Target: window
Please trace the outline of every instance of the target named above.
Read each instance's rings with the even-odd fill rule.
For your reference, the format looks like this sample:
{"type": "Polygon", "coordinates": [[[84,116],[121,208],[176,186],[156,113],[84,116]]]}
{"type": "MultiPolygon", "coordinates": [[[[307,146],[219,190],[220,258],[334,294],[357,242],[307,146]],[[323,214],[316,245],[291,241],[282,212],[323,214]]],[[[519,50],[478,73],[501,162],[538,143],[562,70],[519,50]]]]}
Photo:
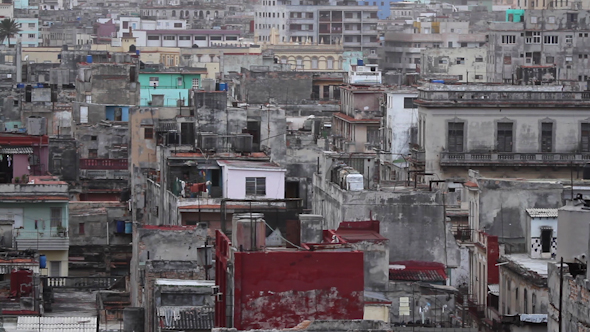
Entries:
{"type": "Polygon", "coordinates": [[[483,75],[475,75],[475,79],[478,80],[482,80],[483,79],[483,75]]]}
{"type": "Polygon", "coordinates": [[[182,40],[186,40],[190,41],[191,40],[191,36],[179,36],[179,38],[177,39],[182,40]]]}
{"type": "Polygon", "coordinates": [[[97,136],[93,135],[92,137],[91,135],[91,141],[97,141],[97,136]]]}
{"type": "Polygon", "coordinates": [[[86,103],[92,103],[92,96],[90,95],[86,95],[85,97],[86,103]]]}
{"type": "Polygon", "coordinates": [[[51,207],[50,210],[50,216],[51,220],[50,222],[51,228],[63,227],[62,226],[62,208],[60,207],[51,207]]]}
{"type": "Polygon", "coordinates": [[[236,36],[226,36],[225,40],[228,41],[237,41],[238,39],[238,37],[236,36]]]}
{"type": "Polygon", "coordinates": [[[532,24],[536,24],[537,22],[537,17],[533,16],[531,17],[530,18],[530,23],[532,24]]]}
{"type": "Polygon", "coordinates": [[[555,24],[555,16],[549,16],[548,19],[548,23],[553,24],[555,24]]]}
{"type": "Polygon", "coordinates": [[[332,57],[328,57],[327,62],[327,69],[333,69],[333,59],[332,57]]]}
{"type": "Polygon", "coordinates": [[[78,234],[80,235],[84,235],[85,233],[85,227],[84,223],[79,223],[78,226],[78,234]]]}
{"type": "Polygon", "coordinates": [[[89,149],[88,152],[88,158],[93,159],[94,159],[98,158],[97,151],[97,149],[89,149]]]}
{"type": "Polygon", "coordinates": [[[163,36],[163,40],[176,40],[176,36],[163,36]]]}
{"type": "Polygon", "coordinates": [[[195,41],[200,40],[205,41],[206,39],[207,41],[206,36],[194,36],[194,39],[195,41]]]}
{"type": "Polygon", "coordinates": [[[182,23],[174,23],[174,28],[182,28],[182,23]]]}
{"type": "Polygon", "coordinates": [[[573,23],[577,22],[578,18],[578,14],[576,13],[567,13],[567,22],[569,23],[573,23]]]}
{"type": "Polygon", "coordinates": [[[61,275],[61,261],[50,261],[49,274],[49,276],[54,277],[60,277],[61,275]]]}
{"type": "Polygon", "coordinates": [[[503,35],[502,38],[502,44],[515,44],[516,42],[516,36],[514,35],[503,35]]]}
{"type": "Polygon", "coordinates": [[[475,62],[483,62],[483,57],[476,57],[475,62]]]}
{"type": "Polygon", "coordinates": [[[464,122],[448,122],[448,152],[463,152],[464,132],[464,122]]]}
{"type": "Polygon", "coordinates": [[[461,57],[458,57],[456,60],[456,64],[465,64],[465,58],[461,57]]]}
{"type": "Polygon", "coordinates": [[[509,122],[501,122],[497,124],[497,148],[498,152],[512,152],[513,140],[513,123],[509,122]]]}
{"type": "Polygon", "coordinates": [[[565,42],[567,43],[571,43],[569,44],[573,43],[573,35],[566,35],[565,38],[565,42]]]}
{"type": "Polygon", "coordinates": [[[446,59],[439,59],[439,64],[447,64],[448,62],[448,60],[446,59]]]}
{"type": "Polygon", "coordinates": [[[192,81],[192,88],[198,88],[199,86],[199,79],[197,78],[193,78],[192,81]]]}
{"type": "Polygon", "coordinates": [[[545,122],[541,124],[541,152],[552,152],[553,127],[553,123],[549,122],[545,122]]]}
{"type": "Polygon", "coordinates": [[[34,23],[28,23],[28,27],[31,28],[35,28],[36,24],[34,23]]]}
{"type": "Polygon", "coordinates": [[[550,253],[551,249],[551,245],[553,236],[553,231],[551,227],[543,226],[541,228],[541,249],[542,253],[550,253]]]}
{"type": "Polygon", "coordinates": [[[581,126],[581,151],[584,152],[590,152],[590,123],[582,123],[581,126]]]}
{"type": "Polygon", "coordinates": [[[159,86],[159,77],[149,77],[149,85],[150,87],[159,86]]]}
{"type": "Polygon", "coordinates": [[[318,59],[317,57],[313,57],[311,61],[311,68],[314,69],[318,69],[318,59]]]}
{"type": "Polygon", "coordinates": [[[546,63],[549,64],[553,64],[554,62],[554,57],[552,56],[547,56],[546,59],[546,63]]]}
{"type": "Polygon", "coordinates": [[[181,77],[177,77],[177,86],[182,86],[183,84],[183,78],[181,77]]]}
{"type": "Polygon", "coordinates": [[[147,128],[144,128],[144,139],[153,139],[153,128],[149,127],[145,127],[147,128]]]}
{"type": "Polygon", "coordinates": [[[379,142],[379,127],[367,127],[366,138],[366,142],[371,145],[377,145],[379,142]]]}
{"type": "Polygon", "coordinates": [[[123,29],[128,29],[129,25],[129,23],[130,22],[126,21],[121,22],[123,23],[123,29]]]}
{"type": "Polygon", "coordinates": [[[264,177],[246,177],[246,195],[266,195],[266,178],[264,177]]]}
{"type": "Polygon", "coordinates": [[[558,36],[552,35],[545,35],[543,38],[544,44],[547,45],[557,45],[558,43],[558,36]]]}
{"type": "Polygon", "coordinates": [[[536,295],[534,292],[531,297],[532,310],[531,313],[534,314],[536,313],[536,304],[537,300],[536,295]]]}
{"type": "Polygon", "coordinates": [[[404,108],[407,109],[411,109],[416,108],[416,105],[414,104],[415,98],[409,97],[405,97],[404,100],[404,108]]]}
{"type": "Polygon", "coordinates": [[[147,36],[147,40],[160,40],[160,36],[147,36]]]}
{"type": "Polygon", "coordinates": [[[540,44],[541,42],[541,32],[537,31],[529,31],[525,32],[525,43],[528,44],[540,44]]]}
{"type": "Polygon", "coordinates": [[[222,36],[211,36],[210,39],[211,40],[221,41],[222,40],[222,36]]]}

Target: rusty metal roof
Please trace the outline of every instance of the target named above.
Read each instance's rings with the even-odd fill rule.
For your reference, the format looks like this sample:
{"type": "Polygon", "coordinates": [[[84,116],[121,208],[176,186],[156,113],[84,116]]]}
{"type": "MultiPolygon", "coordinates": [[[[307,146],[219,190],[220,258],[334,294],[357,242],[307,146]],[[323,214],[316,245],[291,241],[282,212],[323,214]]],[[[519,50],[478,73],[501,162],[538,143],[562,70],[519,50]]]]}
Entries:
{"type": "Polygon", "coordinates": [[[0,149],[0,153],[3,154],[33,154],[33,148],[31,147],[3,147],[1,148],[0,149]]]}
{"type": "Polygon", "coordinates": [[[408,281],[440,282],[445,282],[447,278],[444,264],[433,262],[411,261],[402,261],[398,262],[391,262],[389,268],[389,280],[408,281]]]}

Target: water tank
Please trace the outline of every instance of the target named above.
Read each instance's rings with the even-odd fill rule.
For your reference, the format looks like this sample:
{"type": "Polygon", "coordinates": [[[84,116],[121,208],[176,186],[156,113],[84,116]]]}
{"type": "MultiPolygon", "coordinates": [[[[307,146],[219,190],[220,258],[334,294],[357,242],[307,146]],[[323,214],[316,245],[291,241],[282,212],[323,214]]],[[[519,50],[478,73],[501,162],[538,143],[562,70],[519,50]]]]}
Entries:
{"type": "Polygon", "coordinates": [[[357,65],[360,66],[364,66],[364,60],[362,59],[357,59],[357,65]]]}
{"type": "Polygon", "coordinates": [[[45,255],[40,255],[39,258],[40,268],[42,269],[46,268],[47,264],[47,260],[45,255]]]}
{"type": "Polygon", "coordinates": [[[586,163],[583,168],[583,179],[586,180],[590,180],[590,163],[586,163]]]}
{"type": "Polygon", "coordinates": [[[116,223],[116,232],[120,234],[126,233],[125,232],[125,221],[123,220],[117,220],[116,223]]]}
{"type": "Polygon", "coordinates": [[[87,55],[86,58],[86,62],[89,63],[93,63],[93,59],[92,55],[87,55]]]}
{"type": "Polygon", "coordinates": [[[125,222],[125,226],[124,233],[127,234],[131,234],[132,232],[132,223],[131,221],[127,221],[125,222]]]}
{"type": "Polygon", "coordinates": [[[25,87],[25,84],[23,83],[18,83],[17,86],[17,88],[21,89],[25,87]]]}
{"type": "Polygon", "coordinates": [[[227,83],[219,83],[219,91],[227,91],[228,89],[227,83]]]}
{"type": "Polygon", "coordinates": [[[140,54],[140,50],[135,49],[137,50],[135,52],[138,57],[140,54]]]}
{"type": "Polygon", "coordinates": [[[364,188],[363,174],[348,174],[346,178],[346,189],[350,191],[362,191],[364,188]]]}

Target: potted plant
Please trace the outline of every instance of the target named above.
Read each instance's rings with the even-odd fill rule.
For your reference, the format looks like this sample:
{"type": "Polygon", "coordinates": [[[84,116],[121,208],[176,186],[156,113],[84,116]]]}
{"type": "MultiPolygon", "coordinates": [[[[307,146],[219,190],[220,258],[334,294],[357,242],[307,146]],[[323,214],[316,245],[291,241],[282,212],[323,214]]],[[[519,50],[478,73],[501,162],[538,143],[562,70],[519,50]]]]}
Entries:
{"type": "Polygon", "coordinates": [[[66,228],[61,225],[58,225],[57,228],[58,235],[61,237],[65,237],[67,230],[66,228]]]}
{"type": "Polygon", "coordinates": [[[19,182],[20,184],[20,176],[19,178],[18,176],[14,178],[14,183],[18,184],[19,182]]]}
{"type": "Polygon", "coordinates": [[[29,181],[29,176],[28,174],[24,174],[21,179],[21,181],[23,184],[27,184],[29,181]]]}

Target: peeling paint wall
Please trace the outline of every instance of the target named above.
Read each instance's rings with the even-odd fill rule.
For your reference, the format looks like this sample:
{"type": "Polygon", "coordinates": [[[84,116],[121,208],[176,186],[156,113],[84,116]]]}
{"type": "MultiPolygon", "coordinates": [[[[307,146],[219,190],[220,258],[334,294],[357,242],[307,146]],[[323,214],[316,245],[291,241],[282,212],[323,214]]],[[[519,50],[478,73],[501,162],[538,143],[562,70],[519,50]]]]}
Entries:
{"type": "Polygon", "coordinates": [[[480,229],[491,235],[498,236],[500,242],[505,244],[506,253],[527,252],[525,235],[527,219],[526,208],[561,208],[561,197],[563,190],[563,185],[558,182],[533,182],[525,181],[481,178],[477,180],[479,187],[479,205],[478,224],[480,229]]]}
{"type": "MultiPolygon", "coordinates": [[[[590,289],[588,286],[588,280],[584,276],[572,277],[566,264],[564,264],[562,316],[562,332],[586,332],[590,331],[590,289]]],[[[559,320],[558,311],[560,307],[559,295],[560,291],[560,266],[558,262],[553,262],[548,265],[548,282],[549,290],[548,294],[549,298],[548,313],[548,332],[555,332],[559,330],[559,320]]]]}
{"type": "Polygon", "coordinates": [[[363,319],[363,254],[359,252],[315,252],[297,251],[293,252],[235,252],[235,291],[234,326],[239,330],[281,328],[293,327],[305,320],[328,319],[363,319]]]}
{"type": "Polygon", "coordinates": [[[487,82],[486,66],[487,66],[487,48],[462,48],[437,48],[427,49],[422,52],[421,69],[422,77],[434,79],[438,77],[452,76],[457,78],[459,82],[467,82],[471,83],[482,82],[487,82]]]}
{"type": "Polygon", "coordinates": [[[304,100],[310,99],[312,93],[313,73],[309,72],[277,71],[252,71],[242,67],[241,95],[243,100],[250,104],[263,104],[273,101],[280,104],[297,104],[304,100]]]}

